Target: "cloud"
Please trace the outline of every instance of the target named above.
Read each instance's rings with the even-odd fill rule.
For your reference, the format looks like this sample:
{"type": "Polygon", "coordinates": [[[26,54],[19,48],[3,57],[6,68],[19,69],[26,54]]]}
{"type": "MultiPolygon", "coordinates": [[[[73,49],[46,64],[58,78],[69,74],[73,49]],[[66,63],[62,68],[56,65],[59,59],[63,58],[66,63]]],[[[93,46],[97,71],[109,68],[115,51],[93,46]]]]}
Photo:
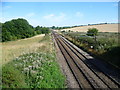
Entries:
{"type": "Polygon", "coordinates": [[[42,17],[45,19],[50,19],[54,18],[55,15],[54,14],[50,14],[42,17]]]}
{"type": "Polygon", "coordinates": [[[13,7],[11,6],[3,6],[5,5],[1,6],[5,9],[8,9],[13,7]]]}
{"type": "Polygon", "coordinates": [[[118,3],[116,3],[112,5],[115,7],[118,7],[118,3]]]}
{"type": "Polygon", "coordinates": [[[84,14],[80,12],[76,12],[75,16],[76,15],[78,17],[83,17],[84,15],[84,14]]]}
{"type": "Polygon", "coordinates": [[[1,9],[3,9],[5,11],[11,9],[13,7],[10,5],[5,4],[7,3],[0,3],[1,7],[1,9]]]}
{"type": "Polygon", "coordinates": [[[0,22],[4,21],[3,20],[3,18],[0,18],[0,22]]]}
{"type": "Polygon", "coordinates": [[[60,15],[51,14],[44,16],[43,15],[43,19],[46,19],[47,21],[51,21],[54,22],[52,21],[57,22],[61,22],[65,20],[66,19],[66,15],[63,13],[58,14],[60,15]]]}
{"type": "Polygon", "coordinates": [[[27,17],[31,17],[35,15],[35,13],[31,12],[33,13],[29,13],[25,16],[27,17]]]}

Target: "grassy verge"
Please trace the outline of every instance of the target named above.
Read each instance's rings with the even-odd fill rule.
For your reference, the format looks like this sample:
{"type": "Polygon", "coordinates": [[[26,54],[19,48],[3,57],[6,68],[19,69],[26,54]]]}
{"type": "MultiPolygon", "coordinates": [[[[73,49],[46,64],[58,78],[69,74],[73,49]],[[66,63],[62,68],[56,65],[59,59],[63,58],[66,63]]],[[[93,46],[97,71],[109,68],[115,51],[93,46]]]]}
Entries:
{"type": "Polygon", "coordinates": [[[3,65],[2,72],[2,82],[3,88],[64,88],[65,86],[65,78],[61,72],[59,68],[59,66],[56,61],[55,50],[54,52],[53,44],[49,35],[46,36],[44,36],[40,41],[39,39],[39,44],[43,44],[43,45],[38,47],[32,52],[28,52],[21,55],[17,57],[13,60],[9,62],[8,63],[3,65]]]}
{"type": "Polygon", "coordinates": [[[85,34],[83,33],[75,33],[71,32],[73,33],[68,33],[65,35],[63,34],[61,34],[65,36],[64,37],[73,43],[80,48],[89,53],[95,57],[101,60],[103,60],[115,67],[119,68],[120,70],[120,60],[119,60],[120,46],[118,44],[118,35],[120,34],[116,33],[99,33],[99,35],[97,37],[97,41],[96,43],[92,37],[85,36],[85,34]]]}

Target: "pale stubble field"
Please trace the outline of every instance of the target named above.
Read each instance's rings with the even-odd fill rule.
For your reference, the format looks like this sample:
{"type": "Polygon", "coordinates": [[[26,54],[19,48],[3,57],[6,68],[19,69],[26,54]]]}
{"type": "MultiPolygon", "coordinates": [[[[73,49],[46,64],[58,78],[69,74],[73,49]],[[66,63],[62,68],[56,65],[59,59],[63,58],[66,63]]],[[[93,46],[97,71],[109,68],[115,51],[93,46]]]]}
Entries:
{"type": "Polygon", "coordinates": [[[77,32],[75,31],[82,32],[87,32],[89,28],[96,28],[100,31],[98,32],[118,32],[118,24],[104,24],[100,25],[96,25],[84,26],[77,27],[65,29],[63,29],[61,30],[70,31],[68,30],[72,31],[77,32]]]}

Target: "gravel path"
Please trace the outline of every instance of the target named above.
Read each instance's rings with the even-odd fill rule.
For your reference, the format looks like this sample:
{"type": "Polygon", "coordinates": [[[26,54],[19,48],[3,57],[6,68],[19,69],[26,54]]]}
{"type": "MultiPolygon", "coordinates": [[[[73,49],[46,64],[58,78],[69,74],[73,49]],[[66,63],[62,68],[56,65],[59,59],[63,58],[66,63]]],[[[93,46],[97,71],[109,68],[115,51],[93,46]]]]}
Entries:
{"type": "Polygon", "coordinates": [[[67,88],[79,88],[79,86],[74,77],[66,62],[64,57],[61,52],[54,38],[53,37],[53,41],[55,46],[56,51],[57,61],[59,65],[61,70],[65,76],[66,78],[66,84],[67,88]]]}

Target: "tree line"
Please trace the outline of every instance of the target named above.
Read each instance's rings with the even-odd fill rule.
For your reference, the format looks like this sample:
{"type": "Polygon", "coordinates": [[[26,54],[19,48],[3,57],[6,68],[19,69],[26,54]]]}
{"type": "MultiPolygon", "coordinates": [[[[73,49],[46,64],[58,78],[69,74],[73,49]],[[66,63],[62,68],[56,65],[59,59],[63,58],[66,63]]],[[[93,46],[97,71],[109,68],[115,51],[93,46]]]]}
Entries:
{"type": "Polygon", "coordinates": [[[27,20],[20,18],[16,19],[14,19],[10,21],[8,21],[4,23],[2,23],[2,42],[10,41],[20,39],[28,38],[34,36],[38,34],[48,34],[50,32],[49,29],[49,28],[37,26],[38,27],[33,27],[33,26],[29,24],[27,20]]]}

